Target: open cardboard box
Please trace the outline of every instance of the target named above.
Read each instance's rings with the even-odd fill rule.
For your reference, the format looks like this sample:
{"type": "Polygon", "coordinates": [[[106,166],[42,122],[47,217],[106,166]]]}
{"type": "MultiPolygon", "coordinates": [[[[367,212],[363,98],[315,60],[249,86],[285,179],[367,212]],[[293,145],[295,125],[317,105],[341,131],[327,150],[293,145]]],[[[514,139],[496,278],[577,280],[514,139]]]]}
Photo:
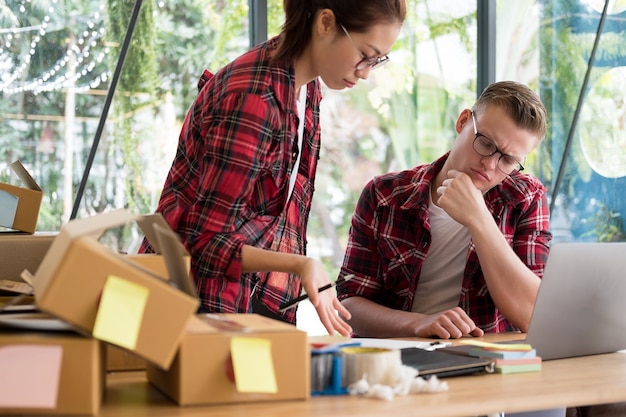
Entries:
{"type": "Polygon", "coordinates": [[[34,233],[36,229],[41,203],[43,195],[43,191],[24,167],[19,160],[14,162],[10,165],[12,169],[22,182],[25,187],[20,187],[4,183],[0,183],[0,226],[28,233],[34,233]]]}
{"type": "MultiPolygon", "coordinates": [[[[131,352],[113,345],[107,343],[106,348],[106,355],[107,371],[146,370],[146,362],[135,354],[131,352]]],[[[152,253],[143,253],[139,254],[129,254],[125,256],[132,261],[137,263],[161,276],[169,278],[165,257],[160,254],[152,253]]],[[[184,253],[183,257],[188,274],[190,267],[190,256],[184,253]]]]}
{"type": "Polygon", "coordinates": [[[189,321],[178,352],[170,368],[166,371],[147,363],[147,379],[180,406],[265,401],[308,399],[310,395],[310,352],[307,334],[286,323],[255,314],[199,314],[189,321]],[[271,381],[262,380],[272,373],[275,384],[273,390],[266,390],[271,381]],[[233,340],[244,346],[233,350],[233,340]],[[251,361],[252,365],[246,366],[246,361],[251,361]]]}
{"type": "Polygon", "coordinates": [[[111,212],[68,222],[61,230],[32,278],[36,305],[41,310],[65,321],[81,332],[129,351],[143,359],[163,368],[169,367],[176,353],[187,322],[196,312],[198,305],[182,253],[182,245],[172,230],[163,227],[161,215],[135,216],[124,210],[116,210],[111,212]],[[161,248],[169,274],[169,280],[129,258],[101,244],[98,239],[105,230],[132,222],[136,221],[148,238],[152,237],[160,241],[153,244],[161,248]]]}
{"type": "Polygon", "coordinates": [[[0,414],[25,415],[41,414],[50,415],[97,415],[101,406],[105,385],[105,375],[102,351],[102,343],[96,339],[86,338],[72,332],[43,331],[0,329],[0,414]]]}

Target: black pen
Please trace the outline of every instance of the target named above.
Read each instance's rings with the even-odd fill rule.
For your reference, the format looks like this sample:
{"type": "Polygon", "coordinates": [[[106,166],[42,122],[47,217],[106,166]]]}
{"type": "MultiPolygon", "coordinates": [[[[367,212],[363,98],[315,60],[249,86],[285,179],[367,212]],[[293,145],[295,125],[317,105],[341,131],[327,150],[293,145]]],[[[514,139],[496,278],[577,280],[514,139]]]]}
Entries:
{"type": "MultiPolygon", "coordinates": [[[[300,302],[309,298],[308,294],[304,294],[287,302],[281,305],[278,310],[280,312],[287,310],[295,306],[300,302]]],[[[323,286],[318,289],[318,293],[329,289],[336,285],[336,284],[341,282],[346,281],[354,277],[354,274],[348,274],[342,278],[338,279],[334,282],[323,286]]]]}

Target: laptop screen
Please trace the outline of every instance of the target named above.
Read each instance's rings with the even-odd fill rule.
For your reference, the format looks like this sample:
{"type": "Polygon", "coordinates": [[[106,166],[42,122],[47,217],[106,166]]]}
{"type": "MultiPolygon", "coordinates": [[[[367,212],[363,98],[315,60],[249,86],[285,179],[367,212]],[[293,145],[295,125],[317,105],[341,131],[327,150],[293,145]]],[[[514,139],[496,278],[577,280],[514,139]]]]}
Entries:
{"type": "Polygon", "coordinates": [[[526,342],[532,345],[537,351],[537,355],[546,360],[605,353],[626,349],[626,317],[624,306],[626,299],[626,242],[614,243],[578,242],[576,243],[557,243],[552,246],[547,262],[528,331],[526,342]]]}

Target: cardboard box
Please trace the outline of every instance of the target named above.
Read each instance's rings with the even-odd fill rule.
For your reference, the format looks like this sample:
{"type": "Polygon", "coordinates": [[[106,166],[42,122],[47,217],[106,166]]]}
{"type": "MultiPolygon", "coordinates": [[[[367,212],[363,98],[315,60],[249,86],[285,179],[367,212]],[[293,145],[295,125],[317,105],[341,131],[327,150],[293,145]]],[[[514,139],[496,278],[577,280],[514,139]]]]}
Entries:
{"type": "Polygon", "coordinates": [[[128,351],[110,344],[106,344],[105,350],[106,360],[106,368],[107,372],[127,371],[146,370],[146,362],[136,355],[128,351]]]}
{"type": "Polygon", "coordinates": [[[0,233],[0,265],[2,265],[0,272],[0,279],[4,279],[14,281],[22,281],[20,275],[25,269],[31,272],[36,271],[52,243],[58,232],[37,232],[34,234],[0,233]]]}
{"type": "Polygon", "coordinates": [[[24,187],[20,187],[4,183],[0,183],[0,226],[28,233],[34,233],[36,229],[43,193],[39,186],[21,163],[20,161],[15,161],[10,166],[23,183],[24,187]]]}
{"type": "MultiPolygon", "coordinates": [[[[135,216],[124,210],[117,210],[111,212],[69,222],[62,228],[33,277],[35,301],[39,309],[65,321],[84,333],[127,350],[146,360],[164,368],[169,367],[175,355],[187,322],[196,312],[198,305],[198,298],[180,290],[182,286],[191,286],[184,259],[175,250],[163,254],[170,274],[169,281],[123,255],[101,244],[97,239],[105,230],[135,221],[143,227],[158,223],[152,221],[156,216],[135,216]],[[172,276],[170,271],[179,271],[178,276],[172,276]]],[[[173,245],[182,245],[171,229],[166,237],[173,239],[173,245]]]]}
{"type": "MultiPolygon", "coordinates": [[[[165,257],[161,254],[151,253],[142,253],[140,254],[131,254],[125,255],[129,260],[142,266],[148,269],[156,274],[169,280],[169,274],[167,268],[165,257]]],[[[190,272],[190,263],[191,257],[187,254],[181,255],[188,275],[190,272]]]]}
{"type": "MultiPolygon", "coordinates": [[[[107,371],[146,370],[146,362],[133,353],[117,347],[113,345],[107,344],[106,349],[106,367],[107,371]]],[[[168,277],[168,273],[165,258],[160,254],[128,254],[127,258],[149,269],[160,276],[168,277]]],[[[188,272],[190,268],[190,257],[188,254],[183,257],[188,272]]]]}
{"type": "MultiPolygon", "coordinates": [[[[178,352],[169,370],[160,369],[150,364],[147,365],[147,379],[152,384],[181,406],[264,401],[308,399],[310,395],[310,353],[307,334],[288,324],[255,314],[199,314],[189,322],[178,352]],[[254,342],[261,341],[269,346],[277,391],[273,392],[240,392],[235,382],[236,378],[228,370],[238,359],[231,349],[232,338],[254,342]]],[[[255,363],[250,368],[256,371],[266,365],[263,352],[250,352],[249,356],[255,363]]]]}
{"type": "Polygon", "coordinates": [[[0,329],[0,363],[2,367],[0,374],[0,414],[95,415],[99,413],[105,386],[105,376],[101,342],[70,332],[40,332],[0,329]]]}

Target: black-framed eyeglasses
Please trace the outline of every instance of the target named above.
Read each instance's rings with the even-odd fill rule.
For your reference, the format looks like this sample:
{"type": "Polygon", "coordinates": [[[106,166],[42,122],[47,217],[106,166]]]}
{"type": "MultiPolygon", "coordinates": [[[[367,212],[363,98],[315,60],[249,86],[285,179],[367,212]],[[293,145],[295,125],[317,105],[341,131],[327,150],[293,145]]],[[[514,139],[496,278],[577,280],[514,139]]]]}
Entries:
{"type": "Polygon", "coordinates": [[[380,67],[389,62],[390,58],[386,54],[381,57],[373,56],[375,57],[369,57],[363,53],[353,40],[349,34],[346,28],[341,24],[339,24],[350,41],[361,57],[362,59],[356,64],[355,69],[360,71],[368,68],[375,69],[380,67]]]}
{"type": "Polygon", "coordinates": [[[478,132],[475,119],[474,112],[471,112],[475,137],[472,144],[474,151],[484,157],[489,157],[499,152],[500,155],[497,161],[497,168],[503,173],[507,175],[516,170],[521,172],[525,169],[524,165],[516,158],[501,151],[497,146],[494,141],[478,132]]]}

